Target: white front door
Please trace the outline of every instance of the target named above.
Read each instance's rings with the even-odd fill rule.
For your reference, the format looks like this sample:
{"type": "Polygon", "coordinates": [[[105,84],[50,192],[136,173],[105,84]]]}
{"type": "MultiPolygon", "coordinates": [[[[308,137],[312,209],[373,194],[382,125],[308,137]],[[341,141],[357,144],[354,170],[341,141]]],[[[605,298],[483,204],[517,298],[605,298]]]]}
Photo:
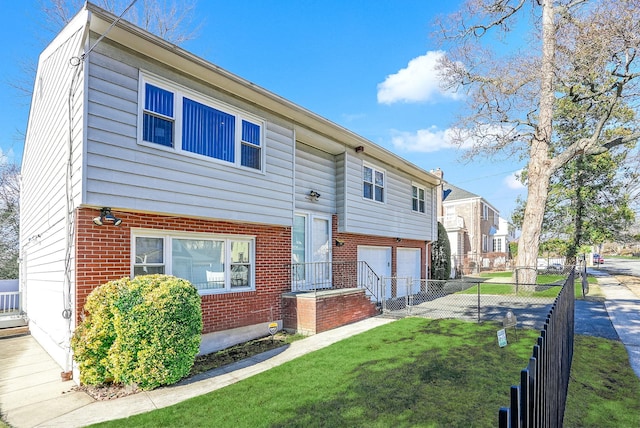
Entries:
{"type": "Polygon", "coordinates": [[[292,263],[300,265],[294,268],[294,281],[299,285],[303,283],[318,288],[331,288],[331,265],[331,237],[330,220],[324,217],[300,213],[295,215],[292,236],[292,263]]]}
{"type": "MultiPolygon", "coordinates": [[[[357,253],[357,260],[366,262],[375,273],[381,278],[387,278],[383,286],[385,289],[385,295],[387,299],[391,294],[391,283],[388,279],[391,275],[391,257],[392,251],[391,247],[358,246],[357,253]]],[[[358,282],[361,282],[360,277],[358,282]]]]}

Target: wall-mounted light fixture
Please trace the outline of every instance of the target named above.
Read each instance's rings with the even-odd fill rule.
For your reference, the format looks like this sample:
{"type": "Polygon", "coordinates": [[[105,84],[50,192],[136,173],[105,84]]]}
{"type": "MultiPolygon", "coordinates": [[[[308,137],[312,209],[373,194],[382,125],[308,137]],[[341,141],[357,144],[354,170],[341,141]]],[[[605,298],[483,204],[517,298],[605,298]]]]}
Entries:
{"type": "Polygon", "coordinates": [[[113,225],[120,226],[123,221],[119,218],[115,217],[112,213],[110,208],[105,207],[101,209],[100,216],[94,218],[93,223],[99,226],[101,226],[107,221],[113,222],[113,225]]]}
{"type": "Polygon", "coordinates": [[[396,242],[401,242],[402,240],[402,238],[398,237],[396,238],[396,242]]]}
{"type": "Polygon", "coordinates": [[[344,240],[336,239],[335,240],[335,246],[340,247],[345,245],[345,244],[344,240]]]}
{"type": "Polygon", "coordinates": [[[355,147],[355,153],[360,153],[364,152],[364,146],[359,146],[355,147]]]}
{"type": "Polygon", "coordinates": [[[309,198],[316,201],[320,198],[321,194],[313,190],[312,189],[309,193],[309,198]]]}

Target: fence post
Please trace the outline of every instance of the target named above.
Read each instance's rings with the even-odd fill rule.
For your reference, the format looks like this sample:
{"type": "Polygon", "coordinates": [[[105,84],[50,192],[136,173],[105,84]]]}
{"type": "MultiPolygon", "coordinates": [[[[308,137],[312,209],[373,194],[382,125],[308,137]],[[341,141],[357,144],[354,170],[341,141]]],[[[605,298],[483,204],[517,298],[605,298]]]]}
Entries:
{"type": "Polygon", "coordinates": [[[480,282],[477,282],[477,309],[478,323],[482,322],[481,321],[481,299],[480,282]]]}

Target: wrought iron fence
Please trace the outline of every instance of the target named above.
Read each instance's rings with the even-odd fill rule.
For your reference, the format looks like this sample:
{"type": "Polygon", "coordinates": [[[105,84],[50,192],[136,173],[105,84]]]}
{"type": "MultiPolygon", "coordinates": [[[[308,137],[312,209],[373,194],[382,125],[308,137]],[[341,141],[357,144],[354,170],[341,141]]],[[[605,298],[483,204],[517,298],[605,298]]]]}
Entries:
{"type": "Polygon", "coordinates": [[[499,409],[499,427],[558,427],[562,426],[568,388],[574,341],[574,311],[575,307],[574,286],[575,271],[572,271],[548,314],[547,319],[535,346],[527,368],[521,371],[520,385],[510,387],[510,406],[499,409]]]}
{"type": "Polygon", "coordinates": [[[351,288],[363,288],[373,302],[380,302],[382,294],[380,278],[371,268],[366,262],[362,261],[356,262],[326,262],[304,263],[295,263],[290,265],[291,279],[291,290],[294,292],[315,292],[323,290],[351,288]]]}

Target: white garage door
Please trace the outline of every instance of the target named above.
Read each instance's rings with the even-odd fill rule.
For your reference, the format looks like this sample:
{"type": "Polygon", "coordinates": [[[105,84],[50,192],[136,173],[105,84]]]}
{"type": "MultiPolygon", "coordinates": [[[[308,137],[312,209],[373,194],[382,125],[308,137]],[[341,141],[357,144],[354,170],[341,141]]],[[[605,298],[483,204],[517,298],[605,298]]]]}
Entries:
{"type": "Polygon", "coordinates": [[[421,266],[421,250],[418,248],[397,248],[397,276],[398,280],[397,291],[397,297],[418,293],[420,290],[421,266]],[[407,282],[410,277],[411,281],[407,282]]]}
{"type": "MultiPolygon", "coordinates": [[[[357,257],[358,261],[365,261],[377,275],[381,278],[385,277],[388,278],[391,276],[391,255],[392,251],[391,247],[358,246],[357,253],[357,257]]],[[[389,289],[386,295],[390,295],[390,285],[389,289]]],[[[362,280],[360,277],[359,282],[362,280]]],[[[388,280],[384,282],[388,282],[388,280]]]]}

